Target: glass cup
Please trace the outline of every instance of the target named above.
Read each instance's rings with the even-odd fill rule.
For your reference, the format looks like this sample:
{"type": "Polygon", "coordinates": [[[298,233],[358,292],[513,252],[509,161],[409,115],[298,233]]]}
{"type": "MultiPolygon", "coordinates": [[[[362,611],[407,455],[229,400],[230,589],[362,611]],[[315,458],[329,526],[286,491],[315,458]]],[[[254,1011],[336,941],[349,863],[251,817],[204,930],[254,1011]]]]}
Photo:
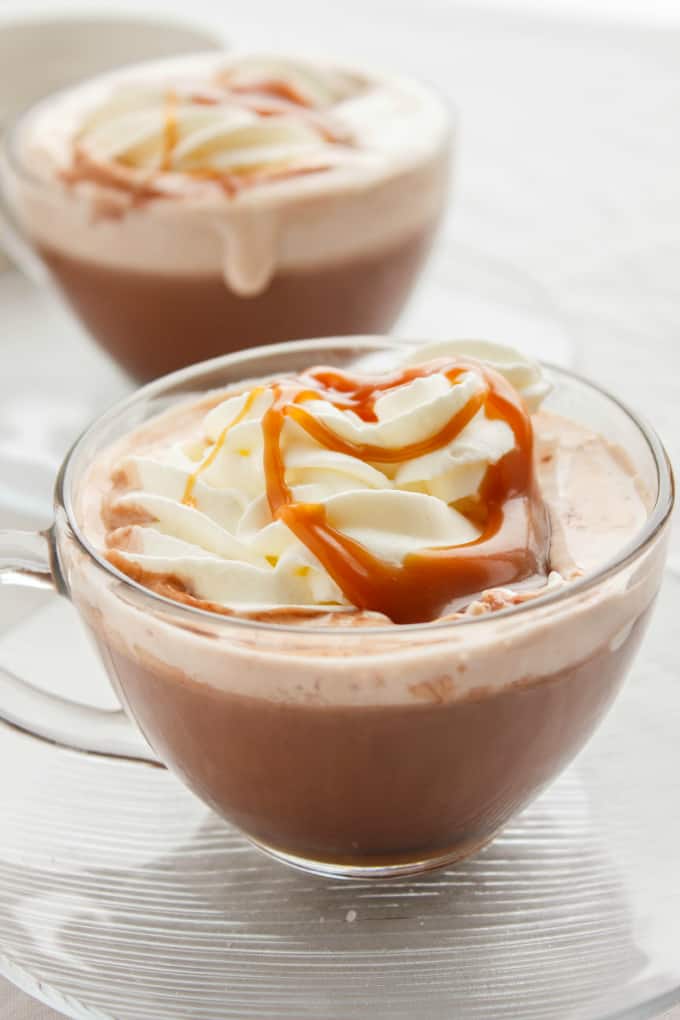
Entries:
{"type": "MultiPolygon", "coordinates": [[[[546,406],[608,436],[626,449],[654,503],[640,534],[598,571],[512,609],[454,621],[370,627],[279,625],[223,616],[175,603],[140,586],[106,562],[88,543],[73,510],[83,471],[102,448],[172,405],[251,378],[301,370],[312,364],[389,366],[396,344],[383,338],[332,338],[259,348],[192,367],[148,385],[104,415],[76,442],[57,480],[54,527],[42,535],[0,532],[0,580],[52,585],[73,601],[96,643],[121,702],[160,760],[200,797],[268,853],[295,866],[331,876],[386,876],[419,872],[464,858],[482,847],[564,767],[584,743],[612,701],[639,644],[662,577],[673,491],[670,463],[655,432],[605,391],[564,370],[544,368],[554,385],[546,406]]],[[[92,710],[58,701],[14,679],[5,686],[0,715],[46,736],[94,751],[154,758],[123,717],[105,723],[92,710]]]]}
{"type": "MultiPolygon", "coordinates": [[[[430,89],[410,82],[409,88],[424,99],[443,128],[431,150],[410,165],[396,163],[388,172],[368,173],[365,181],[329,184],[323,172],[305,176],[302,189],[270,186],[265,203],[254,191],[222,201],[163,199],[141,202],[121,214],[107,211],[113,202],[111,188],[74,188],[57,179],[36,173],[26,156],[25,143],[30,128],[70,93],[58,93],[34,105],[8,130],[0,149],[0,210],[4,204],[4,243],[17,262],[35,279],[52,279],[93,338],[135,379],[142,382],[196,362],[255,345],[317,336],[386,333],[397,319],[422,269],[448,198],[451,140],[450,113],[430,89]],[[250,282],[237,284],[227,267],[233,263],[250,282]]],[[[209,59],[209,71],[218,59],[208,54],[152,65],[185,74],[192,61],[209,59]]],[[[102,80],[98,78],[75,86],[74,93],[102,80]]]]}

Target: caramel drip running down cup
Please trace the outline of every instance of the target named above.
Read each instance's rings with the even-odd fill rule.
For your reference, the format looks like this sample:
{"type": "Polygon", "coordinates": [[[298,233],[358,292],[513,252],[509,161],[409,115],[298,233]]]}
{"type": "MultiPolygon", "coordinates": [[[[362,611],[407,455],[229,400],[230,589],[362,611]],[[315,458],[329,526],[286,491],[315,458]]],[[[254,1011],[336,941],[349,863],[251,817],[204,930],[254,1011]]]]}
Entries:
{"type": "Polygon", "coordinates": [[[463,597],[547,573],[547,518],[534,476],[532,424],[520,397],[502,376],[490,368],[455,359],[436,361],[372,381],[330,369],[313,369],[303,375],[267,384],[251,391],[238,415],[221,433],[211,451],[187,481],[183,502],[192,506],[195,480],[215,459],[230,429],[245,418],[258,395],[269,390],[274,400],[262,419],[264,467],[267,499],[273,519],[281,520],[319,561],[354,607],[382,613],[398,624],[434,620],[463,597]],[[286,481],[281,436],[286,418],[291,418],[322,446],[375,464],[400,462],[436,451],[452,442],[483,407],[488,418],[505,421],[514,434],[515,446],[487,469],[476,499],[457,507],[482,531],[474,541],[455,546],[431,548],[408,554],[400,564],[383,560],[329,524],[324,504],[296,502],[286,481]],[[376,422],[375,403],[381,394],[419,378],[442,372],[453,383],[466,371],[480,375],[485,385],[437,433],[426,439],[394,448],[354,443],[339,436],[305,409],[306,401],[322,399],[369,422],[376,422]]]}

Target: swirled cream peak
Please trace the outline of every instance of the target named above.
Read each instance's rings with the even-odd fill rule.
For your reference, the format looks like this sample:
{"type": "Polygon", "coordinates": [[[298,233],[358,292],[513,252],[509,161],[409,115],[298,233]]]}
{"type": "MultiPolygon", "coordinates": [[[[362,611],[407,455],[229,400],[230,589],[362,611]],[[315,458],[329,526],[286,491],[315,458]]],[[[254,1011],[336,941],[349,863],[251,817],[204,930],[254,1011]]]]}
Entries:
{"type": "Polygon", "coordinates": [[[107,513],[109,554],[116,566],[147,584],[164,581],[180,587],[189,598],[234,610],[257,607],[356,608],[379,611],[399,621],[413,617],[413,597],[420,603],[415,618],[429,618],[462,597],[540,572],[544,566],[533,532],[537,526],[527,508],[532,498],[531,425],[522,393],[535,408],[546,389],[538,368],[515,353],[494,345],[454,343],[410,355],[395,371],[369,375],[321,367],[293,376],[257,381],[223,395],[204,415],[167,442],[161,434],[121,460],[107,513]],[[506,375],[515,377],[517,390],[507,382],[506,375]]]}
{"type": "Polygon", "coordinates": [[[402,167],[418,166],[446,148],[450,132],[449,115],[439,100],[430,91],[407,79],[340,67],[330,62],[243,53],[178,58],[120,69],[60,94],[34,111],[26,128],[23,157],[34,163],[41,176],[56,169],[65,181],[133,191],[138,199],[168,198],[174,195],[205,195],[207,187],[219,185],[231,197],[245,188],[333,170],[340,181],[378,177],[402,167]]]}
{"type": "Polygon", "coordinates": [[[176,173],[216,179],[231,189],[271,176],[321,170],[334,163],[352,158],[352,132],[327,112],[363,90],[359,81],[332,69],[324,70],[301,62],[252,57],[236,61],[204,80],[181,79],[155,83],[123,83],[87,115],[75,137],[75,169],[84,179],[94,167],[110,166],[132,172],[176,173]]]}

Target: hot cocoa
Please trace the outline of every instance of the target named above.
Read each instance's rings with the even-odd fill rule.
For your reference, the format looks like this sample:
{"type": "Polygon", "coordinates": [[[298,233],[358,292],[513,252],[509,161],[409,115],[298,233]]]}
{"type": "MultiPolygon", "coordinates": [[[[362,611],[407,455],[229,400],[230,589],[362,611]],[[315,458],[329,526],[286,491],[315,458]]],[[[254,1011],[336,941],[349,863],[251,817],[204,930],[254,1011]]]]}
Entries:
{"type": "Polygon", "coordinates": [[[641,637],[658,582],[658,566],[592,583],[645,527],[653,499],[627,452],[580,422],[549,409],[548,382],[538,366],[496,344],[455,342],[393,352],[390,367],[309,363],[305,370],[253,378],[172,408],[109,445],[87,469],[78,493],[78,522],[96,554],[133,589],[157,601],[157,621],[75,572],[75,591],[123,700],[156,750],[200,796],[266,848],[290,862],[332,871],[415,870],[465,856],[483,844],[556,773],[584,742],[610,703],[641,637]],[[172,623],[172,607],[187,615],[172,623]]]}
{"type": "Polygon", "coordinates": [[[315,61],[241,54],[187,58],[130,68],[102,77],[43,102],[17,125],[2,173],[6,190],[19,220],[71,304],[96,339],[133,375],[144,380],[196,361],[257,344],[318,335],[366,333],[391,327],[419,272],[444,205],[448,186],[451,133],[448,114],[436,95],[407,79],[315,61]]]}

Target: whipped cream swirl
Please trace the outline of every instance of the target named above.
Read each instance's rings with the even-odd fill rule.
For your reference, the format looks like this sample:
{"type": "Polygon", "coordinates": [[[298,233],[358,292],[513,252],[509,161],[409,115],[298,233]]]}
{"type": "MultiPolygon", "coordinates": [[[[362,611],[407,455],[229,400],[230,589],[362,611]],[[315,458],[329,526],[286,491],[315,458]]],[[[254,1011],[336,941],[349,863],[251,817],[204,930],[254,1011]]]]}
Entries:
{"type": "Polygon", "coordinates": [[[75,167],[84,175],[88,167],[114,166],[131,173],[179,174],[238,183],[280,175],[315,171],[362,157],[353,150],[352,130],[343,122],[343,104],[351,110],[353,98],[366,89],[359,80],[342,72],[296,61],[252,56],[239,58],[204,80],[187,78],[168,82],[123,83],[88,115],[75,138],[75,167]]]}
{"type": "MultiPolygon", "coordinates": [[[[420,347],[401,360],[400,366],[433,364],[434,370],[386,390],[374,400],[372,421],[315,395],[304,401],[305,414],[346,448],[373,450],[373,460],[329,448],[293,417],[286,417],[279,442],[285,481],[296,503],[322,505],[329,525],[387,563],[400,564],[409,553],[469,543],[479,537],[480,527],[464,509],[477,494],[488,468],[513,449],[516,437],[507,422],[489,416],[482,405],[453,440],[431,451],[394,460],[389,451],[426,444],[484,390],[483,365],[496,369],[514,386],[531,412],[536,409],[548,389],[539,367],[511,349],[488,343],[457,341],[420,347]],[[452,381],[435,367],[442,358],[465,358],[466,369],[452,381]]],[[[271,515],[264,464],[264,422],[276,398],[271,381],[265,380],[224,398],[204,415],[191,436],[170,444],[157,440],[144,452],[131,452],[118,466],[125,485],[114,490],[109,509],[118,526],[108,533],[116,564],[131,573],[178,579],[195,599],[242,610],[274,607],[345,608],[352,605],[322,564],[282,520],[271,515]]]]}

